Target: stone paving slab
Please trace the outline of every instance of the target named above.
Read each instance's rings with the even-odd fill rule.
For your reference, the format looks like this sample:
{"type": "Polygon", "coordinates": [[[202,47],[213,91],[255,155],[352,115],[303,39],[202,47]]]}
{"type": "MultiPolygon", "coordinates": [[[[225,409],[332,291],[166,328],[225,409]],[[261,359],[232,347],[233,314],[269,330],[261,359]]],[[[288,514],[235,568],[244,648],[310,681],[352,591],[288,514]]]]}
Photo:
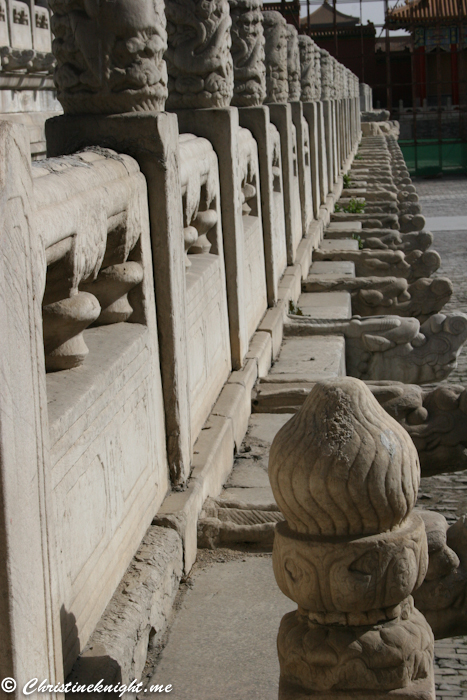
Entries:
{"type": "Polygon", "coordinates": [[[303,314],[315,319],[350,319],[352,315],[350,292],[344,291],[334,292],[302,293],[299,298],[297,303],[303,314]]]}
{"type": "Polygon", "coordinates": [[[350,261],[317,261],[312,263],[311,267],[308,274],[307,280],[314,281],[318,278],[322,280],[331,280],[349,277],[350,278],[355,278],[355,263],[350,261]]]}
{"type": "Polygon", "coordinates": [[[325,252],[336,251],[359,251],[359,244],[358,240],[343,238],[334,239],[328,238],[320,242],[320,249],[325,252]]]}
{"type": "Polygon", "coordinates": [[[308,337],[288,337],[283,342],[279,359],[271,369],[269,375],[261,382],[300,382],[313,383],[319,380],[341,376],[345,376],[345,339],[341,336],[312,336],[308,337]]]}
{"type": "Polygon", "coordinates": [[[426,224],[425,228],[433,232],[440,231],[467,231],[467,216],[438,216],[434,217],[426,217],[426,224]]]}
{"type": "MultiPolygon", "coordinates": [[[[274,700],[278,695],[279,666],[276,648],[276,637],[282,616],[297,606],[281,593],[273,576],[271,554],[260,556],[249,556],[239,560],[216,563],[193,574],[193,588],[188,589],[170,632],[168,642],[153,673],[150,684],[173,684],[170,700],[274,700]]],[[[141,693],[140,698],[161,697],[158,693],[141,693]]]]}

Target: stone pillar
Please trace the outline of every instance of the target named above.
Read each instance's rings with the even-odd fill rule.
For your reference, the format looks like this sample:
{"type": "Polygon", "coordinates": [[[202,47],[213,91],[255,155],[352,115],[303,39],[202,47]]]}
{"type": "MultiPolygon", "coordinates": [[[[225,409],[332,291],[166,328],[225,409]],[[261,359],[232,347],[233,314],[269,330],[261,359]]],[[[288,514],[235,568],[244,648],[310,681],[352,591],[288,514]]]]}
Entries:
{"type": "Polygon", "coordinates": [[[310,102],[317,98],[316,97],[314,88],[315,80],[314,72],[315,68],[314,63],[314,42],[308,35],[299,35],[298,37],[300,60],[300,100],[303,102],[310,102]]]}
{"type": "Polygon", "coordinates": [[[292,119],[292,110],[288,101],[289,93],[287,59],[287,24],[281,13],[274,11],[264,11],[263,15],[264,21],[266,76],[266,96],[265,103],[269,105],[271,120],[280,133],[283,176],[285,222],[286,232],[287,258],[288,265],[294,264],[297,249],[303,233],[302,227],[298,167],[296,148],[294,153],[294,125],[292,119]]]}
{"type": "Polygon", "coordinates": [[[298,609],[283,616],[278,635],[278,650],[280,665],[279,700],[298,700],[318,696],[324,700],[372,699],[435,700],[433,666],[434,643],[432,631],[422,614],[415,609],[411,594],[423,581],[428,567],[428,547],[423,519],[412,510],[416,500],[420,474],[417,452],[407,432],[381,408],[364,383],[352,377],[318,382],[301,409],[276,435],[270,451],[269,476],[276,501],[285,517],[276,527],[273,555],[274,574],[281,591],[298,604],[298,609]]]}
{"type": "Polygon", "coordinates": [[[303,108],[301,100],[301,71],[299,42],[297,30],[288,23],[287,28],[287,62],[289,95],[288,100],[292,106],[292,118],[295,129],[295,141],[294,146],[298,165],[299,189],[301,208],[302,234],[306,236],[313,217],[313,208],[311,178],[310,146],[308,125],[303,115],[303,108]]]}
{"type": "Polygon", "coordinates": [[[282,167],[280,149],[275,148],[279,135],[276,128],[270,121],[269,109],[262,105],[266,95],[266,75],[264,47],[262,0],[229,0],[232,23],[231,32],[232,45],[231,50],[234,69],[234,92],[231,104],[239,108],[239,122],[241,126],[250,130],[258,144],[263,229],[266,271],[268,305],[273,307],[278,298],[278,285],[287,263],[286,255],[284,209],[283,196],[282,167]]]}
{"type": "Polygon", "coordinates": [[[327,178],[327,194],[332,191],[334,180],[334,159],[333,155],[334,149],[332,90],[332,68],[331,57],[327,51],[320,49],[321,79],[321,100],[323,104],[323,114],[325,147],[325,155],[327,178]]]}
{"type": "MultiPolygon", "coordinates": [[[[44,250],[33,226],[32,178],[28,135],[25,127],[1,121],[0,126],[0,192],[2,207],[2,234],[0,238],[0,372],[3,381],[0,402],[0,679],[14,678],[18,688],[7,695],[7,687],[1,697],[23,698],[22,687],[33,677],[48,679],[53,686],[63,680],[63,670],[57,582],[53,543],[54,537],[50,500],[51,490],[48,454],[48,429],[41,305],[45,284],[46,263],[44,250]]],[[[49,698],[63,697],[60,693],[49,692],[49,698]]]]}
{"type": "MultiPolygon", "coordinates": [[[[264,293],[264,313],[267,307],[263,242],[261,242],[262,279],[257,278],[258,288],[256,295],[251,293],[252,284],[248,282],[249,269],[245,261],[247,247],[244,218],[249,217],[248,221],[262,237],[261,198],[259,175],[255,170],[257,157],[242,161],[242,149],[245,144],[245,134],[240,131],[238,110],[230,105],[234,94],[234,75],[231,48],[231,20],[228,0],[215,0],[209,3],[199,3],[192,0],[166,0],[166,12],[168,23],[168,46],[167,55],[169,78],[169,90],[168,107],[177,111],[180,133],[191,133],[210,140],[218,156],[230,331],[232,365],[235,370],[241,368],[248,350],[251,334],[252,314],[247,307],[256,307],[254,296],[261,301],[264,293]],[[245,198],[247,190],[258,204],[252,208],[245,198]],[[244,173],[241,165],[248,162],[252,167],[244,173]]],[[[251,142],[246,150],[250,152],[251,142]]]]}
{"type": "Polygon", "coordinates": [[[238,107],[258,106],[262,105],[266,96],[266,76],[262,6],[262,0],[229,0],[232,24],[231,29],[231,50],[234,74],[234,89],[231,104],[238,107]]]}
{"type": "Polygon", "coordinates": [[[308,126],[308,130],[310,157],[310,173],[311,179],[313,212],[314,218],[318,219],[321,197],[319,183],[318,131],[316,102],[317,96],[316,92],[315,53],[315,44],[311,38],[306,35],[299,35],[298,39],[299,43],[301,78],[301,95],[300,99],[303,104],[303,114],[308,126]]]}
{"type": "Polygon", "coordinates": [[[53,50],[57,60],[56,79],[58,95],[66,114],[46,122],[48,157],[69,154],[89,146],[107,147],[127,153],[137,160],[148,183],[149,207],[157,317],[165,411],[168,456],[172,480],[176,484],[184,483],[190,473],[191,455],[190,414],[187,371],[186,316],[186,297],[182,205],[180,192],[178,133],[176,116],[162,113],[167,95],[167,71],[163,57],[167,47],[166,23],[163,0],[115,0],[111,2],[90,3],[85,0],[77,0],[72,9],[60,0],[50,0],[50,7],[54,11],[52,28],[55,35],[53,50]]]}
{"type": "Polygon", "coordinates": [[[288,102],[295,102],[301,100],[301,75],[300,54],[298,36],[297,30],[291,25],[287,23],[287,62],[288,84],[288,102]]]}
{"type": "Polygon", "coordinates": [[[116,114],[138,111],[163,111],[167,94],[167,71],[163,57],[167,47],[163,1],[159,0],[143,0],[136,5],[128,0],[116,0],[100,3],[89,3],[84,0],[77,0],[71,9],[60,0],[50,0],[49,6],[53,12],[52,29],[54,34],[53,49],[58,64],[55,73],[57,96],[66,114],[116,114]]]}
{"type": "Polygon", "coordinates": [[[231,43],[230,32],[231,23],[228,0],[215,0],[207,4],[200,4],[192,0],[166,0],[165,7],[167,22],[168,47],[165,55],[169,74],[169,96],[167,102],[168,109],[228,107],[230,105],[233,89],[233,65],[230,50],[231,43]]]}

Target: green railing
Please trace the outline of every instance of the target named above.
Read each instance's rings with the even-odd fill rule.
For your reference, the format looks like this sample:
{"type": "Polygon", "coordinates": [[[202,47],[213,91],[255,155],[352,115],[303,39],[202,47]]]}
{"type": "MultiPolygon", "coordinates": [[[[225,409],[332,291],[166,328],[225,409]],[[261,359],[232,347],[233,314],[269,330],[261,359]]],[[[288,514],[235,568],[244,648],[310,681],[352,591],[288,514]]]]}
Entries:
{"type": "Polygon", "coordinates": [[[402,140],[398,142],[411,175],[424,176],[435,175],[441,173],[462,173],[467,174],[467,142],[456,140],[444,140],[441,142],[435,139],[430,140],[428,139],[415,142],[402,140]]]}

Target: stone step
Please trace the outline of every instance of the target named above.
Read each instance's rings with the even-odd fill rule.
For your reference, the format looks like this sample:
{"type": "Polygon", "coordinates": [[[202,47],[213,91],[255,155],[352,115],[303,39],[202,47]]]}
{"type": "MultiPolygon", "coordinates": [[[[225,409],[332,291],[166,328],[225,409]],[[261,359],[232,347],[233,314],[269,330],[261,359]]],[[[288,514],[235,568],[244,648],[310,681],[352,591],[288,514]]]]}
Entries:
{"type": "Polygon", "coordinates": [[[319,380],[335,378],[346,374],[345,359],[345,341],[343,336],[311,336],[307,337],[287,337],[283,342],[279,358],[273,366],[268,376],[261,380],[261,383],[293,383],[312,384],[319,380]]]}
{"type": "Polygon", "coordinates": [[[339,239],[326,239],[321,242],[319,248],[322,252],[340,251],[344,250],[349,251],[359,251],[359,244],[358,240],[350,239],[339,239]]]}
{"type": "Polygon", "coordinates": [[[350,292],[344,291],[338,291],[334,292],[324,292],[302,293],[298,301],[298,306],[304,315],[316,319],[350,319],[352,315],[350,292]]]}
{"type": "Polygon", "coordinates": [[[288,415],[297,412],[306,399],[314,384],[312,383],[305,384],[301,382],[281,383],[262,383],[257,385],[252,395],[252,408],[253,414],[286,414],[288,415]]]}
{"type": "Polygon", "coordinates": [[[353,233],[359,233],[362,229],[362,223],[359,221],[354,221],[352,222],[331,222],[326,229],[325,235],[330,237],[333,232],[349,231],[349,237],[353,233]]]}
{"type": "Polygon", "coordinates": [[[312,263],[306,282],[307,281],[313,282],[323,280],[333,280],[345,278],[355,278],[355,263],[348,261],[317,261],[312,263]]]}

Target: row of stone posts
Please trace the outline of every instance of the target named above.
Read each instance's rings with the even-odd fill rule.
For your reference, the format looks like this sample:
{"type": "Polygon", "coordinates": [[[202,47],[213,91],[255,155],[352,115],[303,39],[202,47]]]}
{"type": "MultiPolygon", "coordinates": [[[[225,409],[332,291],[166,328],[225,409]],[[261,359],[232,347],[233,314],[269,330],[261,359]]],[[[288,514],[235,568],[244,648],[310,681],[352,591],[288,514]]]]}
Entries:
{"type": "Polygon", "coordinates": [[[186,394],[186,335],[184,320],[184,263],[179,175],[179,133],[190,133],[209,140],[218,154],[232,363],[233,368],[242,367],[251,335],[241,293],[245,262],[242,238],[242,209],[245,193],[239,166],[240,135],[247,128],[258,144],[259,180],[255,185],[263,228],[268,307],[277,303],[279,280],[285,269],[280,263],[285,240],[286,264],[293,265],[299,243],[332,190],[360,132],[358,78],[306,37],[299,37],[278,12],[263,12],[258,0],[221,0],[206,5],[171,0],[165,3],[146,0],[135,7],[127,0],[101,3],[90,12],[81,0],[82,12],[74,12],[57,0],[51,0],[53,49],[58,63],[54,79],[65,115],[51,120],[46,125],[48,156],[66,155],[90,146],[108,147],[135,157],[148,181],[151,231],[155,247],[154,265],[169,457],[176,483],[185,480],[189,472],[191,444],[186,394]],[[281,189],[285,238],[273,199],[277,188],[281,189]],[[162,112],[166,107],[176,113],[162,112]]]}
{"type": "MultiPolygon", "coordinates": [[[[168,481],[178,491],[186,486],[192,467],[196,433],[191,416],[189,331],[187,321],[187,275],[190,245],[218,254],[229,314],[225,373],[244,367],[251,339],[269,310],[282,314],[280,332],[268,329],[277,356],[287,300],[279,297],[279,285],[288,265],[294,265],[303,236],[320,238],[334,201],[330,193],[341,186],[341,172],[356,146],[360,131],[357,78],[309,41],[302,41],[278,13],[264,13],[256,0],[198,2],[190,0],[102,0],[98,2],[49,0],[56,62],[55,83],[64,114],[46,122],[47,154],[52,158],[91,149],[82,159],[66,159],[71,175],[76,165],[90,171],[85,160],[114,159],[123,171],[128,155],[135,159],[146,180],[163,399],[159,424],[165,424],[168,481]],[[196,183],[198,202],[192,211],[187,192],[191,175],[200,176],[196,153],[214,171],[213,148],[217,157],[216,179],[196,183]],[[203,189],[205,209],[198,207],[203,189]]],[[[44,334],[36,320],[29,348],[22,318],[17,323],[5,302],[9,327],[15,327],[20,364],[11,375],[12,392],[6,392],[8,421],[2,433],[12,450],[2,450],[0,551],[3,555],[0,597],[0,674],[18,679],[18,691],[10,697],[21,697],[22,682],[34,675],[53,684],[69,672],[79,646],[84,645],[111,595],[90,565],[77,608],[71,595],[59,590],[69,572],[62,573],[53,558],[59,548],[51,535],[56,519],[48,503],[52,493],[46,457],[50,451],[45,402],[27,401],[27,396],[46,396],[45,371],[27,385],[29,356],[40,356],[44,334]],[[86,597],[93,583],[99,592],[98,604],[86,597]],[[19,493],[23,510],[18,514],[19,493]]],[[[33,188],[25,138],[20,150],[12,148],[13,166],[1,158],[5,171],[6,221],[16,246],[7,258],[10,278],[20,280],[36,317],[40,318],[46,265],[38,236],[27,234],[29,223],[40,218],[26,195],[33,188]],[[32,252],[27,259],[29,278],[23,270],[24,247],[32,252]]],[[[87,247],[100,249],[99,267],[106,249],[107,213],[99,217],[101,237],[84,207],[78,211],[80,228],[67,235],[76,245],[64,282],[70,298],[69,280],[86,283],[87,247]]],[[[139,544],[127,538],[121,527],[125,549],[112,550],[115,541],[109,536],[106,553],[125,571],[125,556],[132,555],[139,544]]],[[[129,209],[117,196],[112,231],[137,227],[129,209]]],[[[44,163],[44,192],[55,193],[46,183],[47,167],[60,169],[63,161],[44,163]]],[[[57,192],[63,192],[65,175],[53,172],[60,181],[57,192]]],[[[63,316],[70,326],[77,323],[66,308],[63,316]]],[[[87,546],[94,552],[98,549],[93,534],[87,546]]],[[[98,289],[80,291],[89,300],[98,289]]],[[[62,214],[59,222],[65,229],[69,216],[62,214]]],[[[208,414],[222,387],[222,381],[208,409],[208,414]]],[[[234,444],[242,442],[240,428],[234,444]]],[[[97,487],[90,477],[89,492],[97,487]]],[[[45,298],[45,307],[56,302],[45,298]]]]}

